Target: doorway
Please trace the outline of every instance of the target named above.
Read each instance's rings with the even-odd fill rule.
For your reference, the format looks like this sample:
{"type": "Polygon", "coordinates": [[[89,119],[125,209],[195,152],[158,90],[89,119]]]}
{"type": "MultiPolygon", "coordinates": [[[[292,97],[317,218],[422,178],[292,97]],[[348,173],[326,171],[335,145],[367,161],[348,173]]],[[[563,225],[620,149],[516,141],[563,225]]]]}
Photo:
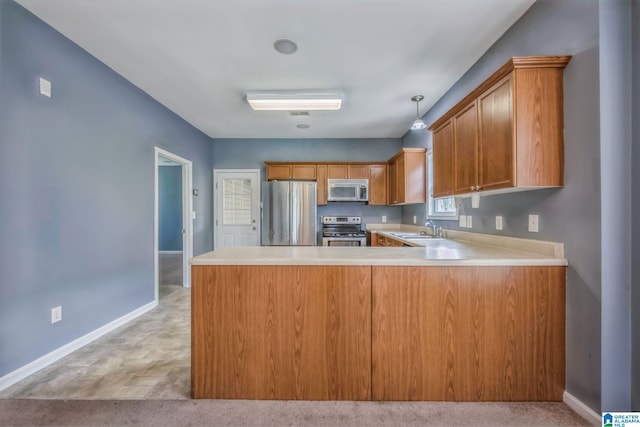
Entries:
{"type": "Polygon", "coordinates": [[[214,249],[233,246],[260,246],[260,171],[256,169],[252,170],[230,170],[220,169],[214,171],[214,249]]]}
{"type": "Polygon", "coordinates": [[[189,261],[193,254],[192,162],[155,146],[154,242],[154,265],[155,301],[160,300],[161,271],[163,277],[170,275],[176,276],[171,282],[183,287],[191,287],[189,261]],[[168,185],[175,188],[166,188],[168,185]],[[178,203],[179,207],[174,206],[178,203]]]}

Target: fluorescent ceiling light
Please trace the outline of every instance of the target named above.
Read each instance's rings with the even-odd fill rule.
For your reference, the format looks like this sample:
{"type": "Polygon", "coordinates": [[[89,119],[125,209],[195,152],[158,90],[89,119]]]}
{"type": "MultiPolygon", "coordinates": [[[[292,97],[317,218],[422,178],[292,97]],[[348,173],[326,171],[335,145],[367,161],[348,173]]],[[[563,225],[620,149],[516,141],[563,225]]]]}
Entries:
{"type": "Polygon", "coordinates": [[[247,93],[247,100],[254,110],[312,111],[321,110],[340,110],[343,98],[342,94],[338,92],[307,92],[283,91],[281,92],[263,92],[247,93]]]}

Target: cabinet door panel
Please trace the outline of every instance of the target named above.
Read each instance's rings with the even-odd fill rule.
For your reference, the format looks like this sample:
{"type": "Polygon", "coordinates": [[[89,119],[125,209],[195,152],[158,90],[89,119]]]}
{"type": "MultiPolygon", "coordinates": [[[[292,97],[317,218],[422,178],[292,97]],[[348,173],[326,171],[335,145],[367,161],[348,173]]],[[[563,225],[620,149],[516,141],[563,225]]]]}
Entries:
{"type": "Polygon", "coordinates": [[[367,266],[197,266],[193,269],[192,398],[223,399],[370,400],[371,344],[371,268],[367,266]]]}
{"type": "Polygon", "coordinates": [[[514,154],[514,146],[512,100],[512,78],[508,77],[479,97],[479,141],[480,161],[479,180],[482,190],[510,187],[514,185],[513,165],[515,161],[514,154]]]}
{"type": "Polygon", "coordinates": [[[327,170],[329,180],[330,179],[346,179],[348,176],[348,167],[346,164],[342,165],[333,165],[329,164],[327,170]]]}
{"type": "Polygon", "coordinates": [[[316,165],[317,189],[317,205],[327,205],[327,165],[316,165]]]}
{"type": "Polygon", "coordinates": [[[285,164],[281,165],[267,165],[267,180],[286,180],[291,178],[291,164],[285,164]]]}
{"type": "Polygon", "coordinates": [[[369,205],[386,205],[387,201],[386,192],[387,169],[386,165],[369,165],[369,205]]]}
{"type": "Polygon", "coordinates": [[[398,203],[404,203],[406,200],[406,177],[407,179],[406,170],[406,164],[405,160],[404,155],[396,159],[396,195],[398,203]]]}
{"type": "Polygon", "coordinates": [[[390,162],[388,165],[388,197],[389,197],[388,201],[390,205],[398,203],[397,186],[397,166],[396,162],[390,162]]]}
{"type": "Polygon", "coordinates": [[[433,175],[433,197],[438,197],[449,196],[453,194],[453,126],[450,120],[449,122],[433,133],[433,147],[432,151],[433,175]]]}
{"type": "Polygon", "coordinates": [[[565,267],[524,267],[374,267],[372,271],[372,400],[496,401],[562,401],[565,385],[565,267]]]}
{"type": "Polygon", "coordinates": [[[302,180],[316,180],[316,165],[312,164],[306,165],[292,165],[292,178],[302,180]]]}
{"type": "Polygon", "coordinates": [[[455,116],[453,120],[454,128],[454,193],[467,193],[473,191],[472,188],[478,184],[477,173],[478,156],[477,147],[477,107],[475,101],[455,116]]]}
{"type": "Polygon", "coordinates": [[[369,174],[368,165],[348,165],[348,178],[353,179],[367,179],[369,178],[369,174]]]}

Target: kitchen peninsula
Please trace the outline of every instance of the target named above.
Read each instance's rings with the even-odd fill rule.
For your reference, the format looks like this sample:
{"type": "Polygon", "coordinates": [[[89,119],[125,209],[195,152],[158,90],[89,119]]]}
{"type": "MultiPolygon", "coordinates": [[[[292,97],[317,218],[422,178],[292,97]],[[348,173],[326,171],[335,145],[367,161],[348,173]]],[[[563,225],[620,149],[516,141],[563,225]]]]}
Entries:
{"type": "Polygon", "coordinates": [[[420,247],[377,247],[357,248],[335,247],[252,247],[220,249],[192,259],[192,398],[247,399],[517,401],[561,401],[565,383],[565,260],[561,244],[491,236],[462,240],[473,233],[461,233],[455,239],[431,240],[420,247]]]}

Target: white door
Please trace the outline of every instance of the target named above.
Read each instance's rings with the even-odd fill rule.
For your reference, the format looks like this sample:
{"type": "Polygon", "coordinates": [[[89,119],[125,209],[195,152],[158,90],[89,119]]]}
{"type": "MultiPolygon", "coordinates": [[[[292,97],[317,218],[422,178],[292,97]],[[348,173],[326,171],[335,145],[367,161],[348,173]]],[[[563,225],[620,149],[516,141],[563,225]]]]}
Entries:
{"type": "Polygon", "coordinates": [[[260,170],[214,170],[214,249],[233,246],[260,246],[260,170]]]}

